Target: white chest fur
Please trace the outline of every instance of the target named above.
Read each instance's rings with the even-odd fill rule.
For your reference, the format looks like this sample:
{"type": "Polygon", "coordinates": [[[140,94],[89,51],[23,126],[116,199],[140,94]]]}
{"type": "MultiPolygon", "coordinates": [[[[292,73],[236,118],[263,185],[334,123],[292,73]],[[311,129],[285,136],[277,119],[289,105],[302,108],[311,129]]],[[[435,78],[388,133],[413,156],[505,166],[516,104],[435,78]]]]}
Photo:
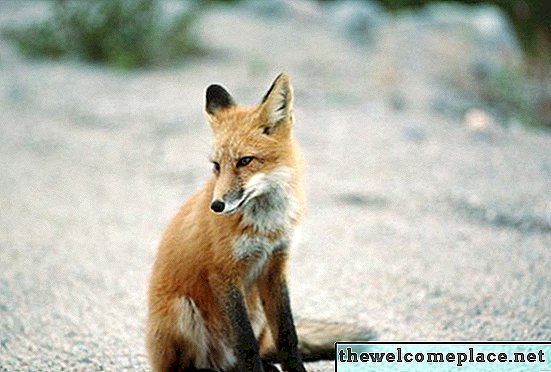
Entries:
{"type": "Polygon", "coordinates": [[[232,248],[234,258],[239,261],[246,260],[249,265],[245,280],[249,284],[256,279],[269,259],[275,252],[288,250],[293,233],[298,207],[290,185],[292,174],[291,168],[281,167],[268,173],[260,173],[251,178],[245,189],[253,195],[243,207],[243,215],[242,224],[247,227],[252,228],[252,234],[245,234],[234,239],[232,248]],[[278,238],[273,238],[274,232],[278,238]]]}
{"type": "Polygon", "coordinates": [[[277,252],[286,251],[290,243],[290,239],[287,235],[275,240],[271,240],[265,237],[262,237],[242,235],[234,240],[233,245],[233,254],[235,259],[239,261],[246,261],[249,266],[245,279],[245,283],[250,283],[256,280],[271,255],[277,252]]]}
{"type": "Polygon", "coordinates": [[[285,231],[292,228],[297,213],[298,207],[290,185],[292,174],[291,168],[286,167],[281,167],[268,173],[260,173],[251,178],[245,189],[250,192],[253,196],[243,207],[243,224],[252,227],[257,232],[262,234],[275,231],[285,231]]]}

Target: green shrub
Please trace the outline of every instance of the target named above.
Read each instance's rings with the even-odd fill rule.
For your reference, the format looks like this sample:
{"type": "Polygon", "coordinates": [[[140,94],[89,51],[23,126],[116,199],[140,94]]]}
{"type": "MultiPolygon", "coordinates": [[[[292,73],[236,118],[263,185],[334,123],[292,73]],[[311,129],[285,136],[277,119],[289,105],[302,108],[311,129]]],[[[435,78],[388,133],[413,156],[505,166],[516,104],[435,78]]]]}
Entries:
{"type": "Polygon", "coordinates": [[[72,57],[88,61],[103,63],[120,68],[153,67],[171,65],[187,56],[202,52],[191,33],[190,29],[198,15],[199,7],[192,8],[171,17],[162,14],[160,3],[156,0],[97,0],[95,1],[59,1],[53,4],[52,17],[41,23],[36,23],[25,29],[13,30],[8,33],[16,42],[22,52],[30,56],[55,58],[72,57]]]}
{"type": "Polygon", "coordinates": [[[498,110],[499,114],[508,119],[514,119],[525,125],[532,126],[538,126],[540,123],[529,95],[527,81],[522,71],[516,69],[503,67],[488,76],[486,89],[481,98],[487,103],[498,110]]]}

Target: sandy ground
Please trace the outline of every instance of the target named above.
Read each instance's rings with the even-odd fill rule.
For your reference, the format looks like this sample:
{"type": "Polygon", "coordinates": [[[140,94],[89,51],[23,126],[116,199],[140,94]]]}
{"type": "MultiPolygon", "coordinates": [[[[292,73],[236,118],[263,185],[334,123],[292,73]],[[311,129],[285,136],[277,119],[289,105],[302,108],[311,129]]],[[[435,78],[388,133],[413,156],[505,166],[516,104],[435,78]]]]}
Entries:
{"type": "MultiPolygon", "coordinates": [[[[202,113],[204,90],[212,82],[223,83],[243,105],[258,102],[277,73],[285,69],[293,79],[296,102],[296,136],[307,164],[306,177],[309,202],[300,243],[292,253],[290,284],[295,316],[340,321],[372,328],[378,340],[551,340],[551,138],[550,134],[496,124],[481,131],[468,130],[462,116],[433,108],[434,98],[455,97],[451,86],[447,92],[417,63],[427,63],[431,55],[410,61],[401,43],[405,33],[382,29],[376,46],[355,43],[328,25],[313,6],[294,9],[292,16],[270,19],[248,10],[215,9],[203,17],[199,32],[212,54],[169,71],[119,72],[73,62],[39,62],[22,59],[4,40],[0,45],[0,371],[75,370],[147,370],[143,341],[147,280],[159,237],[175,210],[211,175],[208,160],[210,134],[202,113]]],[[[24,11],[14,2],[0,3],[1,24],[24,11]]],[[[310,363],[309,370],[333,371],[333,362],[310,363]]],[[[433,61],[441,69],[448,68],[445,61],[433,61]]]]}

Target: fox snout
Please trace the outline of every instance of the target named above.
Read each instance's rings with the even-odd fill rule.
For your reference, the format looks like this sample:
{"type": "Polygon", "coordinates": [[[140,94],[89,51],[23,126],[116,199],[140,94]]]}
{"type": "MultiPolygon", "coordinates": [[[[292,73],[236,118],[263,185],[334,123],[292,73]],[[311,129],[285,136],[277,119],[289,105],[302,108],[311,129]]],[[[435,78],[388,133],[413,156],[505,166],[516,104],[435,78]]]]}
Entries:
{"type": "Polygon", "coordinates": [[[211,204],[210,207],[213,212],[218,213],[222,213],[225,208],[225,203],[222,201],[218,200],[214,200],[211,204]]]}
{"type": "Polygon", "coordinates": [[[230,214],[236,211],[242,206],[245,201],[244,192],[243,188],[239,188],[239,189],[231,191],[225,194],[221,197],[214,196],[211,203],[210,207],[211,211],[218,214],[221,213],[226,214],[230,214]]]}

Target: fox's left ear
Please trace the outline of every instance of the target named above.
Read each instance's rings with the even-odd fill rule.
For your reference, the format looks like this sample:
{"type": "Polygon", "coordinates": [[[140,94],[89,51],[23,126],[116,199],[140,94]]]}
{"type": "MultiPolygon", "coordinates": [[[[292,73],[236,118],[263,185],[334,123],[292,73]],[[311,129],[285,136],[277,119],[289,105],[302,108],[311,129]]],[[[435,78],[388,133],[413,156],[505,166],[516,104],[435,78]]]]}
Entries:
{"type": "Polygon", "coordinates": [[[235,106],[235,103],[232,97],[225,88],[217,84],[212,84],[207,88],[206,93],[206,101],[205,108],[206,112],[210,115],[214,115],[221,110],[229,108],[235,106]]]}
{"type": "Polygon", "coordinates": [[[264,97],[261,104],[261,109],[266,119],[264,130],[264,133],[269,134],[273,133],[281,124],[292,124],[293,106],[293,91],[288,76],[284,73],[277,76],[272,85],[264,97]]]}

